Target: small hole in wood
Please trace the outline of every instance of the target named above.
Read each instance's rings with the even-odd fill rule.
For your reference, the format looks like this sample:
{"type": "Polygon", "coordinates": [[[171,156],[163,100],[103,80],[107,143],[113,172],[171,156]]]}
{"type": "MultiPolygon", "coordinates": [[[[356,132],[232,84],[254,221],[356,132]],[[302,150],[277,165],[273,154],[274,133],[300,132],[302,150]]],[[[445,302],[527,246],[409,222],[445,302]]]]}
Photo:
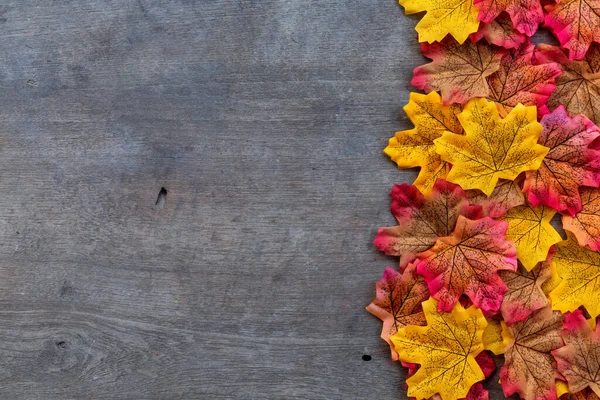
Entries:
{"type": "Polygon", "coordinates": [[[159,209],[163,209],[165,207],[166,203],[166,202],[168,191],[163,187],[161,188],[156,201],[155,206],[159,208],[159,209]]]}
{"type": "Polygon", "coordinates": [[[372,360],[372,356],[367,354],[365,354],[362,356],[362,360],[365,361],[370,361],[372,360]]]}
{"type": "Polygon", "coordinates": [[[64,341],[60,341],[56,343],[56,346],[62,349],[65,349],[67,347],[67,343],[64,341]]]}

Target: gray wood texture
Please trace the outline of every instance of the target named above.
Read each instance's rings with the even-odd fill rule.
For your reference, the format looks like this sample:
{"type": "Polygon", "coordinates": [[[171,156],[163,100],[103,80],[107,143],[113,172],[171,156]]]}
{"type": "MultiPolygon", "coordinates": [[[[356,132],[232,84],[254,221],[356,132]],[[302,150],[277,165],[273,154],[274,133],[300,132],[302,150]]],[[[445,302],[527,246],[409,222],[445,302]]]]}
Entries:
{"type": "MultiPolygon", "coordinates": [[[[2,92],[0,110],[0,399],[404,399],[404,372],[390,360],[387,345],[379,338],[381,323],[364,310],[385,267],[395,262],[377,253],[371,243],[377,227],[392,224],[388,194],[393,183],[412,181],[415,171],[398,171],[381,151],[394,131],[411,126],[400,109],[407,102],[413,68],[423,62],[415,36],[415,19],[404,16],[395,0],[5,0],[0,7],[0,81],[2,92]]],[[[491,398],[503,397],[494,381],[491,398]]]]}

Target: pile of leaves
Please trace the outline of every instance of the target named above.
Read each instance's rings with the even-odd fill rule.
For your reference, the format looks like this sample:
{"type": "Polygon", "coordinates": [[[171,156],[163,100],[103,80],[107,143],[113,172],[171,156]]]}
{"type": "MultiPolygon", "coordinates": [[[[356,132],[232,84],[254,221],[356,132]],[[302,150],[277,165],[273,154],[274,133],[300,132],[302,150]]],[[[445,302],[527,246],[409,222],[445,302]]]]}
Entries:
{"type": "Polygon", "coordinates": [[[415,127],[395,134],[384,151],[401,168],[421,168],[414,183],[393,186],[391,208],[398,225],[379,229],[374,243],[383,253],[400,258],[397,267],[387,267],[376,287],[376,299],[366,308],[383,321],[382,338],[390,345],[391,357],[408,369],[407,396],[419,399],[489,399],[482,382],[496,369],[493,355],[503,355],[500,383],[506,396],[517,394],[524,399],[600,399],[600,328],[596,328],[600,307],[600,131],[595,124],[600,124],[600,0],[399,0],[407,14],[426,12],[416,27],[422,52],[431,62],[415,69],[412,84],[425,93],[412,93],[404,110],[415,127]],[[534,45],[530,39],[542,24],[555,35],[561,46],[534,45]]]}

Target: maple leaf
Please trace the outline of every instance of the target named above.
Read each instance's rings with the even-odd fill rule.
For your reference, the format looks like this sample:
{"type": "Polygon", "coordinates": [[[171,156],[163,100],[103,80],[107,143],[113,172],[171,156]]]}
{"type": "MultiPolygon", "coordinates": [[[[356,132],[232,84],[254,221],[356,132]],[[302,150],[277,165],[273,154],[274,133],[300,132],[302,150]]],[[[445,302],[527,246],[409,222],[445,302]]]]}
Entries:
{"type": "Polygon", "coordinates": [[[562,240],[562,236],[551,226],[550,221],[556,212],[548,207],[540,206],[533,208],[528,204],[520,206],[510,209],[502,219],[508,222],[508,229],[506,233],[506,238],[514,242],[516,246],[517,258],[528,271],[532,270],[539,262],[546,260],[550,247],[562,240]]]}
{"type": "Polygon", "coordinates": [[[582,206],[578,190],[580,186],[597,186],[600,182],[600,151],[594,150],[588,147],[596,138],[600,137],[600,133],[596,127],[587,117],[580,115],[570,118],[563,106],[559,106],[550,114],[544,115],[540,122],[543,127],[538,143],[550,149],[538,171],[527,171],[524,187],[524,191],[528,193],[528,200],[534,205],[544,204],[558,211],[567,211],[571,216],[580,211],[582,206]]]}
{"type": "Polygon", "coordinates": [[[563,50],[558,47],[543,44],[539,45],[535,55],[536,62],[545,63],[552,61],[558,63],[563,73],[556,78],[556,87],[548,101],[547,106],[551,111],[563,103],[569,115],[584,114],[596,124],[600,123],[600,80],[600,45],[593,43],[583,61],[573,61],[568,58],[563,50]]]}
{"type": "Polygon", "coordinates": [[[391,210],[398,222],[398,226],[379,229],[374,244],[387,255],[400,256],[402,266],[413,260],[417,254],[428,249],[434,245],[438,237],[450,235],[454,228],[459,215],[465,215],[471,218],[478,218],[480,211],[480,207],[470,206],[466,194],[459,186],[440,179],[436,181],[431,193],[427,198],[415,187],[404,184],[394,186],[391,193],[392,201],[391,210]]]}
{"type": "Polygon", "coordinates": [[[415,274],[415,269],[413,265],[409,264],[402,274],[389,267],[386,268],[382,278],[376,285],[376,298],[366,309],[371,313],[383,321],[383,327],[381,336],[390,346],[393,361],[397,360],[398,356],[389,337],[396,333],[398,329],[408,325],[426,325],[425,317],[420,303],[430,298],[426,283],[423,277],[415,274]]]}
{"type": "MultiPolygon", "coordinates": [[[[528,41],[513,51],[505,52],[500,63],[500,69],[486,78],[491,91],[487,98],[496,102],[501,115],[506,115],[513,108],[520,103],[526,106],[540,106],[544,105],[555,88],[555,77],[561,74],[561,70],[555,62],[540,63],[536,65],[531,64],[534,51],[534,45],[528,41]]],[[[539,6],[539,0],[532,0],[537,2],[539,6]]]]}
{"type": "Polygon", "coordinates": [[[572,232],[581,246],[587,245],[593,250],[600,250],[600,190],[595,188],[581,188],[580,194],[582,207],[580,212],[573,217],[568,215],[562,215],[563,228],[568,231],[572,232]]]}
{"type": "Polygon", "coordinates": [[[597,395],[600,395],[600,376],[597,371],[600,371],[600,329],[593,330],[588,323],[579,309],[574,312],[565,315],[562,337],[566,345],[552,352],[552,353],[557,362],[557,369],[566,380],[570,391],[578,392],[588,387],[592,389],[597,395]]]}
{"type": "Polygon", "coordinates": [[[505,321],[509,325],[527,318],[535,311],[548,305],[548,301],[546,296],[542,289],[542,285],[551,278],[550,263],[540,263],[529,272],[519,263],[517,271],[500,271],[499,275],[508,287],[508,291],[504,294],[504,298],[500,310],[505,321]]]}
{"type": "Polygon", "coordinates": [[[428,44],[422,43],[421,48],[423,55],[431,59],[431,63],[415,68],[411,84],[416,87],[427,92],[440,90],[444,104],[459,103],[463,104],[474,97],[485,97],[489,95],[489,89],[486,78],[500,68],[500,62],[504,50],[486,44],[480,41],[475,43],[468,41],[459,45],[455,40],[448,38],[439,43],[428,44]]]}
{"type": "Polygon", "coordinates": [[[557,38],[562,46],[569,50],[569,58],[574,59],[583,59],[592,43],[600,41],[600,15],[598,12],[600,5],[600,0],[562,0],[557,3],[552,3],[545,6],[547,13],[545,19],[545,26],[549,27],[557,38]]]}
{"type": "Polygon", "coordinates": [[[457,116],[466,133],[464,136],[445,131],[442,136],[435,140],[436,150],[442,159],[452,164],[447,180],[458,184],[464,189],[479,189],[489,197],[493,191],[499,178],[513,180],[523,171],[537,170],[549,149],[536,143],[543,127],[537,122],[536,108],[517,105],[505,118],[501,119],[495,104],[484,99],[473,99],[466,106],[463,112],[457,116]]]}
{"type": "Polygon", "coordinates": [[[472,306],[465,310],[459,303],[449,313],[437,311],[437,301],[431,298],[421,304],[427,320],[426,327],[410,326],[401,329],[391,338],[398,353],[400,360],[421,365],[418,371],[406,381],[408,385],[408,396],[419,398],[427,398],[437,393],[444,399],[457,399],[466,397],[473,384],[484,379],[484,375],[475,358],[483,349],[482,335],[487,323],[480,310],[472,306]]]}
{"type": "Polygon", "coordinates": [[[475,0],[475,5],[480,8],[478,19],[486,23],[490,23],[499,16],[502,11],[508,13],[512,21],[513,26],[520,32],[528,36],[532,36],[537,31],[539,24],[544,21],[544,16],[542,7],[539,0],[475,0]]]}
{"type": "Polygon", "coordinates": [[[459,43],[463,43],[468,37],[472,33],[477,31],[479,24],[477,17],[479,12],[478,8],[474,6],[473,0],[399,0],[400,5],[404,7],[406,14],[410,14],[426,12],[424,16],[415,27],[419,35],[419,41],[432,43],[440,41],[449,34],[453,36],[459,43]]]}
{"type": "Polygon", "coordinates": [[[444,131],[450,131],[461,135],[463,130],[456,115],[462,111],[462,106],[455,104],[448,106],[444,106],[439,93],[433,92],[426,95],[412,92],[408,103],[403,109],[414,125],[413,129],[398,132],[389,140],[389,144],[384,151],[400,168],[407,168],[420,167],[420,172],[414,184],[424,195],[429,194],[437,178],[445,178],[450,168],[448,164],[442,160],[435,151],[434,140],[441,136],[444,131]]]}
{"type": "Polygon", "coordinates": [[[440,301],[440,310],[450,311],[458,301],[461,295],[465,294],[478,307],[487,312],[497,312],[502,301],[502,297],[507,287],[497,274],[497,270],[516,270],[517,265],[514,244],[504,239],[508,223],[501,221],[496,221],[488,217],[477,220],[471,220],[459,215],[453,235],[439,238],[431,249],[418,255],[418,259],[415,263],[418,273],[426,278],[431,295],[440,301]]]}
{"type": "Polygon", "coordinates": [[[508,49],[517,48],[528,39],[528,38],[514,28],[508,14],[503,11],[498,17],[489,23],[480,23],[479,30],[471,35],[470,38],[475,42],[480,40],[483,38],[490,44],[496,45],[508,49]]]}
{"type": "Polygon", "coordinates": [[[558,286],[549,293],[553,309],[563,312],[573,311],[583,305],[592,318],[596,318],[600,313],[600,253],[589,249],[580,247],[572,234],[568,234],[568,239],[557,244],[552,261],[561,280],[558,286]]]}
{"type": "Polygon", "coordinates": [[[504,393],[507,397],[518,392],[521,397],[526,400],[543,399],[556,399],[556,387],[555,380],[559,377],[556,367],[556,362],[550,353],[564,345],[561,336],[562,320],[560,312],[554,312],[547,306],[530,315],[527,319],[515,323],[506,329],[509,336],[509,343],[504,355],[505,362],[500,372],[500,378],[504,393]]]}
{"type": "Polygon", "coordinates": [[[509,209],[525,204],[525,199],[521,189],[517,178],[515,181],[507,180],[499,180],[492,194],[488,197],[479,190],[472,190],[468,192],[469,201],[471,205],[478,205],[482,207],[481,215],[496,218],[500,218],[504,216],[509,209]]]}
{"type": "Polygon", "coordinates": [[[492,351],[494,354],[499,355],[504,353],[505,349],[509,342],[508,335],[502,333],[506,330],[506,325],[501,321],[493,317],[487,319],[488,324],[484,331],[482,341],[483,339],[484,349],[492,351]]]}

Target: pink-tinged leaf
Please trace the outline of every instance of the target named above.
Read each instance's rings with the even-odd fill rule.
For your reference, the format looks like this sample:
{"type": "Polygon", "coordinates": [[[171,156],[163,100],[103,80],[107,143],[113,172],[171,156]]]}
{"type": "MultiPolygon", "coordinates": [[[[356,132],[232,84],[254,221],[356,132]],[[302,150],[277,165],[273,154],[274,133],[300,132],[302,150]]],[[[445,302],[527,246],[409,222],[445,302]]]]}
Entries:
{"type": "Polygon", "coordinates": [[[365,309],[383,321],[383,326],[381,337],[390,345],[392,360],[398,360],[398,355],[390,338],[401,328],[408,325],[416,325],[425,326],[426,322],[421,303],[429,298],[429,294],[426,282],[422,276],[415,274],[415,267],[410,263],[402,274],[387,266],[382,278],[376,285],[376,299],[365,309]]]}
{"type": "Polygon", "coordinates": [[[555,78],[562,73],[556,62],[549,62],[533,64],[532,59],[534,52],[534,45],[527,41],[516,50],[507,52],[502,56],[500,69],[487,78],[490,89],[488,99],[496,102],[501,115],[505,116],[519,103],[528,106],[535,106],[539,107],[545,104],[555,88],[555,78]]]}
{"type": "Polygon", "coordinates": [[[524,320],[528,317],[535,311],[548,305],[548,301],[546,296],[542,289],[542,285],[551,278],[550,262],[544,262],[539,264],[529,272],[519,263],[517,271],[500,271],[499,274],[509,289],[504,295],[504,299],[501,308],[501,312],[506,324],[510,325],[516,322],[524,320]]]}
{"type": "Polygon", "coordinates": [[[579,60],[584,58],[592,42],[596,42],[600,41],[600,13],[597,12],[600,7],[600,0],[562,0],[559,2],[550,4],[545,6],[547,13],[545,19],[545,26],[549,27],[557,38],[562,46],[569,50],[569,58],[579,60]]]}
{"type": "Polygon", "coordinates": [[[470,35],[472,41],[477,42],[483,38],[490,44],[496,45],[508,49],[517,48],[527,40],[527,37],[514,28],[508,14],[503,12],[494,20],[489,23],[481,23],[478,31],[470,35]]]}
{"type": "Polygon", "coordinates": [[[448,236],[453,232],[458,216],[463,215],[473,219],[479,217],[482,208],[476,206],[470,206],[465,192],[457,185],[438,178],[430,194],[427,199],[416,187],[404,184],[400,185],[394,185],[391,195],[392,199],[391,209],[398,222],[398,226],[379,229],[374,244],[387,255],[401,256],[401,265],[404,266],[415,259],[416,255],[432,247],[439,236],[448,236]]]}
{"type": "Polygon", "coordinates": [[[474,43],[471,40],[459,45],[453,38],[446,38],[442,42],[429,44],[422,42],[421,47],[422,54],[431,59],[431,63],[418,67],[414,71],[414,76],[411,82],[414,86],[427,92],[440,90],[444,105],[455,103],[463,104],[473,97],[488,97],[489,89],[486,78],[500,68],[500,61],[504,50],[487,44],[481,41],[474,43]]]}
{"type": "Polygon", "coordinates": [[[575,392],[581,391],[589,387],[598,395],[600,395],[600,329],[593,330],[588,323],[580,310],[565,314],[563,329],[561,334],[566,345],[552,352],[553,355],[556,360],[558,370],[566,380],[570,391],[575,392]]]}
{"type": "Polygon", "coordinates": [[[490,355],[488,351],[483,351],[475,357],[475,359],[481,368],[486,378],[490,377],[494,372],[496,370],[496,366],[494,358],[490,355]]]}
{"type": "Polygon", "coordinates": [[[600,137],[600,131],[588,118],[582,115],[576,115],[571,119],[562,105],[552,112],[542,117],[541,122],[543,130],[537,142],[550,149],[538,171],[527,171],[524,190],[528,195],[529,202],[535,206],[542,204],[552,208],[560,212],[565,211],[573,216],[582,209],[579,186],[593,186],[597,187],[600,183],[600,151],[591,149],[590,145],[596,138],[600,137]]]}
{"type": "Polygon", "coordinates": [[[482,216],[488,216],[492,218],[501,218],[506,214],[509,209],[525,204],[525,198],[519,185],[522,179],[518,178],[514,181],[508,180],[499,180],[494,190],[490,196],[486,198],[485,194],[478,190],[472,190],[468,191],[469,200],[471,205],[480,205],[482,208],[482,216]]]}
{"type": "Polygon", "coordinates": [[[564,229],[573,233],[577,239],[578,243],[581,247],[587,246],[596,251],[600,250],[600,189],[594,188],[581,188],[580,193],[582,208],[575,216],[565,215],[561,216],[564,229]]]}
{"type": "Polygon", "coordinates": [[[420,254],[416,262],[417,272],[426,278],[431,295],[439,300],[438,309],[442,311],[450,311],[463,294],[469,297],[475,306],[487,313],[498,311],[502,302],[503,294],[507,291],[507,287],[498,274],[499,270],[516,270],[517,266],[515,244],[505,239],[507,223],[503,221],[496,221],[488,217],[472,221],[460,215],[452,236],[440,237],[431,249],[420,254]]]}
{"type": "Polygon", "coordinates": [[[542,6],[539,0],[475,0],[475,5],[480,8],[478,19],[485,23],[490,23],[495,19],[503,12],[507,12],[511,20],[514,27],[520,32],[528,36],[532,36],[537,30],[539,26],[544,20],[544,16],[542,6]]]}

